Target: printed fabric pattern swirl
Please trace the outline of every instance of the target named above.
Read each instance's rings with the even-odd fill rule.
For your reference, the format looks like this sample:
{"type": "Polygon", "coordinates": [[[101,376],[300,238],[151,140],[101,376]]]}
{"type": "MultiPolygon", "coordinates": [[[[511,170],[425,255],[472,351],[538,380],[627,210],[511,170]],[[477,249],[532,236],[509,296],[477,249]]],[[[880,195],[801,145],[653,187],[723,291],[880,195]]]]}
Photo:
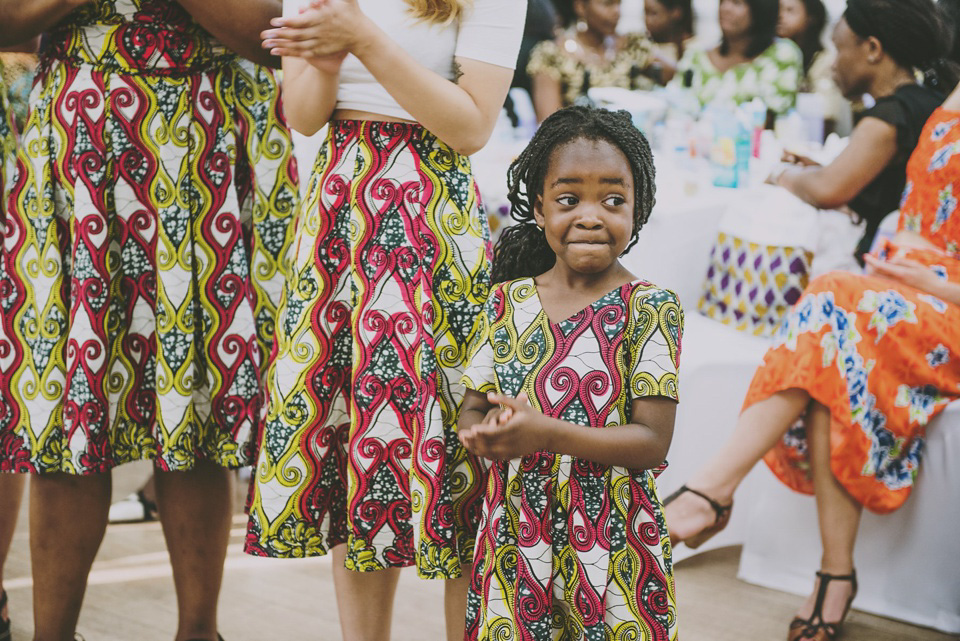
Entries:
{"type": "MultiPolygon", "coordinates": [[[[467,640],[581,641],[598,640],[674,641],[677,637],[677,613],[669,536],[654,478],[661,471],[608,466],[570,456],[541,451],[515,460],[494,462],[489,472],[468,603],[467,640]]],[[[678,400],[677,380],[683,320],[677,296],[640,279],[619,287],[564,321],[552,323],[543,310],[533,278],[499,284],[491,294],[471,338],[470,360],[462,381],[467,388],[528,399],[532,407],[548,416],[597,429],[613,429],[631,422],[633,400],[657,396],[678,400]]]]}
{"type": "Polygon", "coordinates": [[[294,557],[322,555],[338,544],[347,544],[346,568],[360,572],[415,565],[421,578],[454,578],[461,575],[461,564],[471,562],[480,506],[482,466],[458,442],[455,421],[463,391],[456,383],[463,371],[468,336],[489,290],[489,232],[466,157],[456,153],[419,125],[364,121],[334,121],[320,151],[299,219],[293,260],[278,318],[277,340],[267,379],[268,402],[262,447],[256,472],[246,551],[257,556],[294,557]]]}
{"type": "Polygon", "coordinates": [[[10,197],[3,249],[5,272],[0,300],[4,339],[0,367],[7,399],[0,422],[0,468],[19,472],[98,474],[124,462],[149,458],[162,470],[187,470],[203,459],[230,468],[249,464],[254,456],[261,401],[260,372],[270,347],[298,195],[296,165],[274,74],[225,50],[173,0],[99,0],[70,14],[52,33],[33,93],[10,197]]]}
{"type": "MultiPolygon", "coordinates": [[[[813,281],[784,320],[749,388],[744,408],[788,388],[801,388],[830,410],[831,470],[851,496],[871,511],[886,513],[899,508],[909,496],[921,467],[929,423],[952,402],[960,400],[960,306],[901,283],[869,275],[833,271],[813,281]]],[[[960,283],[960,214],[957,210],[960,193],[960,113],[939,109],[928,120],[907,166],[907,183],[900,209],[899,230],[919,234],[934,246],[922,249],[898,248],[888,241],[880,255],[898,252],[930,268],[938,277],[951,283],[960,283]]],[[[801,419],[764,458],[769,467],[787,486],[797,491],[813,494],[805,424],[801,419]]]]}

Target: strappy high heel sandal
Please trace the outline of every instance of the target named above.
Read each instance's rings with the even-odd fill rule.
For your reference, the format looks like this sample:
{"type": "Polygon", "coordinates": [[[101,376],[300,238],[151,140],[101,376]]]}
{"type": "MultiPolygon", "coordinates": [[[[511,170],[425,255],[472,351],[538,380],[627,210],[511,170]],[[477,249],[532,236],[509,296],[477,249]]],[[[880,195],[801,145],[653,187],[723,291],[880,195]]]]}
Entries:
{"type": "Polygon", "coordinates": [[[727,505],[723,505],[714,499],[699,491],[683,485],[663,502],[664,507],[686,492],[691,493],[707,501],[716,515],[714,523],[696,534],[682,541],[676,541],[685,543],[690,549],[696,549],[712,537],[724,529],[729,522],[733,505],[732,501],[727,505]]]}
{"type": "MultiPolygon", "coordinates": [[[[0,619],[0,641],[10,641],[12,632],[11,633],[12,625],[10,618],[4,619],[0,619]]],[[[8,603],[8,598],[5,590],[0,593],[0,612],[8,603]]]]}
{"type": "Polygon", "coordinates": [[[856,570],[847,575],[833,575],[817,570],[816,575],[820,578],[820,582],[812,614],[807,620],[796,616],[791,623],[788,634],[788,641],[834,641],[840,633],[843,623],[850,609],[857,592],[856,570]],[[840,621],[834,622],[823,621],[822,608],[826,595],[827,587],[831,581],[848,581],[852,583],[852,592],[847,601],[840,621]]]}

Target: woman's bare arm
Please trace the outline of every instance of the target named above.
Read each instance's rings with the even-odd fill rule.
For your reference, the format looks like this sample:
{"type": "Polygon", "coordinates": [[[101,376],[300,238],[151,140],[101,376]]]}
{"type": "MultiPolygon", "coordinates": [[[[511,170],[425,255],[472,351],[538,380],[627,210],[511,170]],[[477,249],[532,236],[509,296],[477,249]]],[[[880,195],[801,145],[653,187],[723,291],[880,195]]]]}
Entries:
{"type": "Polygon", "coordinates": [[[866,117],[857,126],[851,135],[850,142],[841,154],[827,166],[790,167],[775,181],[812,206],[823,209],[833,209],[846,205],[880,174],[892,160],[897,150],[897,128],[877,118],[866,117]]]}
{"type": "Polygon", "coordinates": [[[91,0],[0,0],[0,47],[12,46],[32,39],[51,28],[70,13],[79,7],[86,4],[91,0]]]}
{"type": "Polygon", "coordinates": [[[298,16],[274,20],[275,28],[263,33],[264,45],[277,55],[306,57],[331,55],[347,51],[354,54],[377,81],[416,121],[460,153],[468,155],[477,152],[489,139],[513,77],[512,69],[465,58],[457,58],[456,63],[460,72],[458,80],[451,81],[422,65],[361,11],[355,0],[335,0],[318,7],[314,6],[298,16]]]}
{"type": "Polygon", "coordinates": [[[270,20],[282,14],[282,0],[177,0],[197,22],[230,49],[240,55],[256,63],[276,68],[280,67],[280,59],[264,50],[261,45],[260,32],[270,27],[270,20]]]}

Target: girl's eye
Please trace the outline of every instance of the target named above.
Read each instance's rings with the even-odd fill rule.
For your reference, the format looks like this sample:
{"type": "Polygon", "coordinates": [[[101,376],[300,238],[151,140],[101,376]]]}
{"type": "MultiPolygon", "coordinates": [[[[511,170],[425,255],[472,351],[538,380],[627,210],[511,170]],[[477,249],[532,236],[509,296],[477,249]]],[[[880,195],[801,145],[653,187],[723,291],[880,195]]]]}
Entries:
{"type": "Polygon", "coordinates": [[[626,203],[626,199],[621,196],[617,195],[613,195],[606,198],[603,202],[608,206],[613,207],[617,207],[621,206],[626,203]]]}
{"type": "Polygon", "coordinates": [[[557,202],[562,205],[571,207],[576,205],[578,203],[578,199],[574,196],[570,195],[564,195],[557,198],[557,202]]]}

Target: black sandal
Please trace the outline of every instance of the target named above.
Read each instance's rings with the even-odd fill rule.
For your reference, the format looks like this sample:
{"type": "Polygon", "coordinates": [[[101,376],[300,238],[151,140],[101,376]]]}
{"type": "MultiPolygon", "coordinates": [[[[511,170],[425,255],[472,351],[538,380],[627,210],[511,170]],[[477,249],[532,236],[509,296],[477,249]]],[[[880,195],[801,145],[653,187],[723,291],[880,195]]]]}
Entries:
{"type": "Polygon", "coordinates": [[[707,501],[716,516],[713,524],[683,541],[675,540],[671,535],[671,544],[683,542],[691,549],[696,549],[713,536],[723,530],[729,522],[733,505],[732,501],[727,505],[723,505],[711,497],[697,490],[682,485],[679,489],[670,495],[662,504],[666,506],[685,492],[689,492],[707,501]]]}
{"type": "MultiPolygon", "coordinates": [[[[0,619],[0,641],[11,641],[12,630],[12,624],[9,617],[6,619],[0,619]]],[[[8,597],[5,590],[0,593],[0,611],[8,605],[8,597]]]]}
{"type": "Polygon", "coordinates": [[[847,575],[833,575],[817,570],[816,575],[820,578],[820,582],[812,614],[807,620],[796,616],[790,624],[788,635],[788,641],[833,641],[839,635],[844,621],[850,609],[858,588],[855,570],[847,575]],[[843,611],[840,621],[829,623],[823,620],[822,609],[829,583],[833,581],[848,581],[852,583],[852,591],[843,611]]]}

